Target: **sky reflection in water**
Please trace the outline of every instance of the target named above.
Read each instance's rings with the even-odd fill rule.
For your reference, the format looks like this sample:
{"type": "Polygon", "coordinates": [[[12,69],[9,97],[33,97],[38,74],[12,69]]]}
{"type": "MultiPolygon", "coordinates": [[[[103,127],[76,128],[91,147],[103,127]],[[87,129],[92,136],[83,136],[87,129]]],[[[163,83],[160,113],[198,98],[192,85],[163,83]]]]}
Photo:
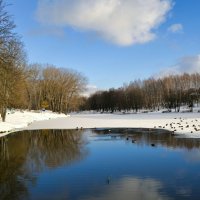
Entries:
{"type": "Polygon", "coordinates": [[[89,130],[81,131],[59,130],[28,131],[12,134],[0,139],[0,196],[2,200],[17,199],[23,199],[52,200],[56,199],[91,200],[115,199],[116,200],[127,199],[149,199],[200,199],[200,193],[199,189],[200,185],[200,140],[179,138],[172,136],[167,132],[154,132],[125,129],[114,129],[110,132],[107,130],[89,130]]]}

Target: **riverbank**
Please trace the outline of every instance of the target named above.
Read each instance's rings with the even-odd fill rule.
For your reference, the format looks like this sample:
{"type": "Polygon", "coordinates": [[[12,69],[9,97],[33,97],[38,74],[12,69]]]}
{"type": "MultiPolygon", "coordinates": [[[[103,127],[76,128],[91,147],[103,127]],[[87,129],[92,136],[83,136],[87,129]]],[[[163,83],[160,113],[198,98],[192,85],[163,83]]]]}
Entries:
{"type": "Polygon", "coordinates": [[[65,118],[53,119],[48,121],[38,122],[34,122],[26,129],[30,130],[43,129],[65,129],[98,128],[142,128],[159,129],[163,129],[168,130],[175,134],[179,134],[186,137],[200,138],[200,113],[166,113],[156,112],[154,113],[150,113],[128,114],[73,114],[69,116],[71,117],[65,118]]]}
{"type": "Polygon", "coordinates": [[[149,113],[127,114],[120,114],[122,113],[114,114],[90,114],[71,114],[69,117],[63,114],[59,114],[53,113],[49,111],[41,112],[43,111],[31,111],[33,112],[25,111],[17,111],[8,114],[6,122],[0,122],[0,137],[19,130],[26,130],[49,129],[66,129],[99,128],[142,128],[159,129],[163,129],[171,131],[172,133],[181,135],[185,137],[200,138],[200,113],[197,112],[193,113],[167,113],[157,112],[149,113]]]}
{"type": "Polygon", "coordinates": [[[0,137],[4,136],[12,132],[15,132],[22,129],[26,129],[32,123],[39,121],[48,120],[58,118],[66,118],[67,116],[68,115],[54,113],[50,111],[27,111],[13,110],[8,112],[7,111],[6,122],[4,122],[0,121],[0,137]]]}

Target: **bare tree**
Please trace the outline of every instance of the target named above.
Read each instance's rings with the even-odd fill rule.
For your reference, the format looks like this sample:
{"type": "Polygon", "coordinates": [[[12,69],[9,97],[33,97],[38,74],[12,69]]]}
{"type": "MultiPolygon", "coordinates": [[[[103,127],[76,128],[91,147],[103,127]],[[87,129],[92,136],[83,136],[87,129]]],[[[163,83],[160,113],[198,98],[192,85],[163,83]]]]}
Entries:
{"type": "Polygon", "coordinates": [[[28,77],[26,82],[27,96],[29,104],[28,109],[41,109],[43,106],[55,112],[67,112],[71,110],[77,110],[81,103],[80,99],[80,95],[85,88],[86,84],[86,80],[84,76],[74,71],[66,69],[58,68],[52,65],[33,64],[28,67],[27,71],[28,77]]]}
{"type": "Polygon", "coordinates": [[[1,56],[2,56],[4,60],[0,63],[0,78],[1,76],[0,83],[0,91],[1,89],[0,96],[0,110],[2,121],[5,121],[6,115],[6,111],[9,105],[13,104],[14,100],[16,103],[19,98],[15,98],[20,92],[23,86],[24,74],[23,75],[24,67],[24,53],[22,49],[22,45],[21,42],[16,39],[11,39],[13,40],[8,41],[5,48],[4,47],[4,52],[1,52],[1,56]]]}
{"type": "Polygon", "coordinates": [[[90,96],[86,102],[87,106],[84,107],[91,109],[99,111],[128,110],[133,110],[137,111],[142,108],[147,109],[154,110],[162,108],[166,108],[170,111],[174,109],[179,112],[182,105],[187,105],[192,109],[195,103],[198,104],[200,97],[200,73],[194,74],[188,74],[169,76],[163,78],[158,79],[150,78],[146,80],[142,81],[135,81],[118,89],[111,89],[107,91],[99,91],[94,94],[90,96]]]}

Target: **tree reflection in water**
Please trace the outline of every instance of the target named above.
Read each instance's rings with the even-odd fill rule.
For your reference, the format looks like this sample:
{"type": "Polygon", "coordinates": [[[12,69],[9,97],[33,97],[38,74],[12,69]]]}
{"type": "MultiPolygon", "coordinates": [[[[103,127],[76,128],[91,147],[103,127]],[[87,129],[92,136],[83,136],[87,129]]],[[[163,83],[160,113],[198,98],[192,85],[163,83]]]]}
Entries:
{"type": "MultiPolygon", "coordinates": [[[[168,199],[159,192],[169,193],[173,196],[177,196],[177,191],[181,194],[191,195],[187,192],[193,191],[188,189],[188,185],[192,183],[191,187],[195,192],[198,185],[194,176],[198,171],[198,167],[199,163],[193,165],[193,162],[199,162],[200,158],[200,140],[194,139],[178,138],[168,132],[159,130],[139,129],[95,129],[86,131],[76,130],[72,131],[68,130],[53,130],[27,131],[12,134],[0,139],[0,200],[47,199],[56,199],[66,197],[73,199],[87,197],[86,199],[120,199],[126,195],[126,199],[132,199],[133,193],[135,197],[143,195],[146,199],[168,199]],[[164,148],[157,148],[159,151],[149,150],[149,148],[155,148],[156,146],[176,149],[181,149],[181,151],[171,151],[165,158],[165,166],[161,160],[163,153],[167,153],[164,148]],[[176,181],[181,176],[185,182],[174,186],[168,178],[172,174],[176,181]],[[111,184],[105,186],[105,181],[110,175],[112,171],[111,184]],[[158,169],[166,170],[164,174],[158,173],[158,169]],[[188,170],[186,175],[182,176],[183,169],[188,170]],[[179,159],[175,167],[174,162],[175,157],[179,159]],[[146,156],[154,157],[154,160],[150,159],[146,159],[146,156]],[[186,158],[179,155],[186,152],[186,158]],[[125,192],[130,190],[130,185],[134,192],[125,192]],[[70,167],[68,167],[74,163],[78,164],[70,167]],[[120,140],[115,143],[111,140],[120,140]],[[42,191],[45,196],[40,196],[42,191]],[[55,185],[49,185],[49,183],[55,183],[55,185]],[[116,192],[116,188],[122,188],[116,192]],[[149,154],[146,154],[145,147],[149,154]],[[190,162],[185,162],[185,158],[190,162]],[[146,169],[148,163],[150,167],[146,169]],[[61,171],[57,167],[62,167],[61,171]],[[89,145],[85,144],[89,141],[89,145]],[[91,152],[89,156],[87,152],[91,152]],[[88,159],[83,159],[87,156],[88,159]],[[150,177],[150,179],[143,178],[150,177]],[[137,192],[133,189],[137,189],[137,192]]],[[[191,198],[197,194],[198,196],[198,190],[191,198]]]]}
{"type": "Polygon", "coordinates": [[[87,154],[87,150],[84,145],[86,141],[85,141],[81,131],[61,130],[41,130],[39,131],[26,131],[9,135],[6,137],[0,138],[0,196],[1,200],[5,199],[7,200],[12,199],[28,199],[27,184],[35,184],[36,180],[34,173],[38,173],[46,168],[55,168],[66,164],[67,165],[80,160],[84,158],[87,154]]]}
{"type": "Polygon", "coordinates": [[[112,134],[119,134],[120,137],[124,137],[129,140],[131,141],[135,141],[137,145],[150,145],[154,144],[155,146],[159,145],[170,148],[184,148],[189,150],[199,148],[200,146],[200,139],[196,138],[182,138],[171,134],[171,132],[163,130],[149,129],[134,129],[130,128],[128,129],[93,129],[93,132],[99,134],[110,134],[112,137],[112,134]]]}
{"type": "Polygon", "coordinates": [[[29,165],[31,162],[33,167],[34,166],[38,168],[39,169],[34,169],[34,171],[40,171],[42,167],[47,167],[52,168],[63,165],[64,164],[70,164],[81,159],[86,155],[86,150],[82,147],[84,147],[85,142],[83,139],[80,131],[64,130],[44,130],[42,131],[37,131],[36,130],[34,134],[29,134],[29,139],[28,137],[30,147],[29,150],[28,159],[29,165]]]}

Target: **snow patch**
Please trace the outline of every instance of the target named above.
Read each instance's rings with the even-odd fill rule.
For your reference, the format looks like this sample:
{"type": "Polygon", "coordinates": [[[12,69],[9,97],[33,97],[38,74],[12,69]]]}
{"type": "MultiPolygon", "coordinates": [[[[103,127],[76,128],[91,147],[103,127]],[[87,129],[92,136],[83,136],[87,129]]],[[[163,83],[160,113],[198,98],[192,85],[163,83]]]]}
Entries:
{"type": "Polygon", "coordinates": [[[11,132],[13,132],[19,130],[28,126],[32,123],[36,121],[40,121],[58,118],[63,118],[67,117],[67,115],[54,113],[50,111],[22,111],[19,110],[15,111],[8,111],[7,113],[6,122],[4,122],[0,121],[0,137],[4,136],[11,132]]]}

